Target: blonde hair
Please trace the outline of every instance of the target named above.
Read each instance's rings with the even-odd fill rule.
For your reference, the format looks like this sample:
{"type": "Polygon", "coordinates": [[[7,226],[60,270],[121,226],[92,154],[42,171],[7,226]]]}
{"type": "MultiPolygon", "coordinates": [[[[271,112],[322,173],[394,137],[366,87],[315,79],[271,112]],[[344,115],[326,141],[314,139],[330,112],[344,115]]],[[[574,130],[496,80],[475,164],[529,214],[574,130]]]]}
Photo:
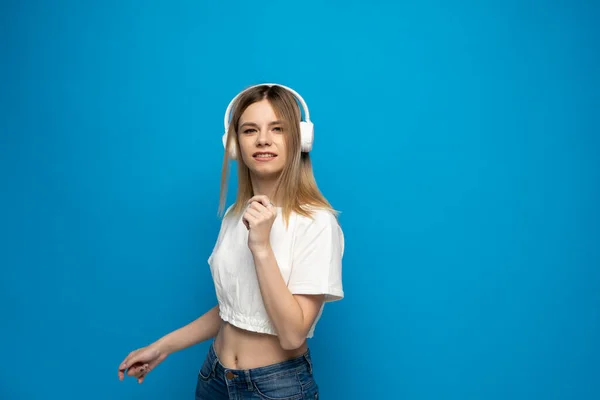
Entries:
{"type": "MultiPolygon", "coordinates": [[[[247,107],[254,103],[265,99],[269,102],[278,118],[283,121],[287,153],[287,162],[280,175],[277,182],[274,196],[279,199],[286,225],[292,212],[309,217],[312,216],[311,209],[317,208],[329,210],[338,215],[320,191],[315,180],[309,153],[301,152],[300,128],[301,112],[295,97],[286,89],[278,86],[261,85],[248,89],[242,93],[234,105],[230,124],[227,133],[226,147],[235,146],[236,152],[240,156],[240,150],[237,132],[240,118],[247,107]]],[[[245,208],[247,201],[254,195],[249,170],[241,159],[238,162],[238,189],[235,203],[230,208],[229,213],[240,214],[245,208]]],[[[220,192],[219,214],[223,216],[225,207],[230,159],[229,152],[225,151],[223,162],[220,192]]]]}

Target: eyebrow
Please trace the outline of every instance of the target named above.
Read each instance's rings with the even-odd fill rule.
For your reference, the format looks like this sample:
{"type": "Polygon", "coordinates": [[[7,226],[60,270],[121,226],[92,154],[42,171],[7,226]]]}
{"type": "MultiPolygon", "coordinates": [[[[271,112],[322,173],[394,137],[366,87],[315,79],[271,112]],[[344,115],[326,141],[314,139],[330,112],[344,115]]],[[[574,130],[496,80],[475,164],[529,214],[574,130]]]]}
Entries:
{"type": "MultiPolygon", "coordinates": [[[[251,126],[258,127],[258,125],[256,123],[252,122],[245,122],[240,125],[240,129],[245,126],[251,126]]],[[[282,125],[283,123],[282,121],[278,120],[272,122],[271,123],[270,121],[269,126],[278,125],[282,125]]]]}

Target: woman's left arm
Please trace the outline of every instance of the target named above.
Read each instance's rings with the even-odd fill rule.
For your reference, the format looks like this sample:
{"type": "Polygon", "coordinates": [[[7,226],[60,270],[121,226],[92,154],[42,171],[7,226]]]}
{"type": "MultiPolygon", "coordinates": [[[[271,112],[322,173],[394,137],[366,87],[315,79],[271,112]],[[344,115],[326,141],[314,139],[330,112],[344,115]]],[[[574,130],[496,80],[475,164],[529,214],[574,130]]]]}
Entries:
{"type": "Polygon", "coordinates": [[[302,345],[324,301],[324,295],[295,295],[290,292],[282,276],[269,240],[271,227],[276,216],[276,211],[266,196],[255,196],[249,200],[250,204],[244,215],[243,220],[249,230],[248,246],[253,256],[260,289],[265,308],[277,332],[282,348],[289,350],[296,349],[302,345]]]}
{"type": "Polygon", "coordinates": [[[265,308],[277,332],[282,348],[289,350],[296,349],[303,344],[312,325],[323,303],[324,295],[295,295],[290,292],[283,279],[273,251],[270,246],[252,251],[256,268],[257,276],[265,308]]]}

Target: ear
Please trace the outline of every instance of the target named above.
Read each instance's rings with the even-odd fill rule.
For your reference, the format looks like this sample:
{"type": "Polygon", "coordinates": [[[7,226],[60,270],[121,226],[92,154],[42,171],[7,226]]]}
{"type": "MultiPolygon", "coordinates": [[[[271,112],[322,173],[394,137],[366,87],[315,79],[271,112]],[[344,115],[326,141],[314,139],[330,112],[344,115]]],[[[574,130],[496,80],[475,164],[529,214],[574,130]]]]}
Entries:
{"type": "Polygon", "coordinates": [[[229,143],[229,145],[227,144],[228,134],[229,133],[225,132],[222,139],[223,145],[224,147],[228,153],[229,158],[233,159],[237,159],[237,154],[236,147],[235,138],[232,138],[229,143]]]}

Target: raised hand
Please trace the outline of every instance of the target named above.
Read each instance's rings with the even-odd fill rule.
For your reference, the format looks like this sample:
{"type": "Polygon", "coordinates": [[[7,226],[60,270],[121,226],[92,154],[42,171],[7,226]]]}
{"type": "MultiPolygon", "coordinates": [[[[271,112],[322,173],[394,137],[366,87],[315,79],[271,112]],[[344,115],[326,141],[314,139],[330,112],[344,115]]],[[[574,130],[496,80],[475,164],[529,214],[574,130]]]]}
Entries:
{"type": "Polygon", "coordinates": [[[270,244],[270,233],[272,225],[277,215],[277,211],[266,195],[257,195],[248,200],[248,206],[243,216],[242,221],[249,230],[248,243],[248,247],[252,252],[265,250],[269,248],[270,244]]]}

